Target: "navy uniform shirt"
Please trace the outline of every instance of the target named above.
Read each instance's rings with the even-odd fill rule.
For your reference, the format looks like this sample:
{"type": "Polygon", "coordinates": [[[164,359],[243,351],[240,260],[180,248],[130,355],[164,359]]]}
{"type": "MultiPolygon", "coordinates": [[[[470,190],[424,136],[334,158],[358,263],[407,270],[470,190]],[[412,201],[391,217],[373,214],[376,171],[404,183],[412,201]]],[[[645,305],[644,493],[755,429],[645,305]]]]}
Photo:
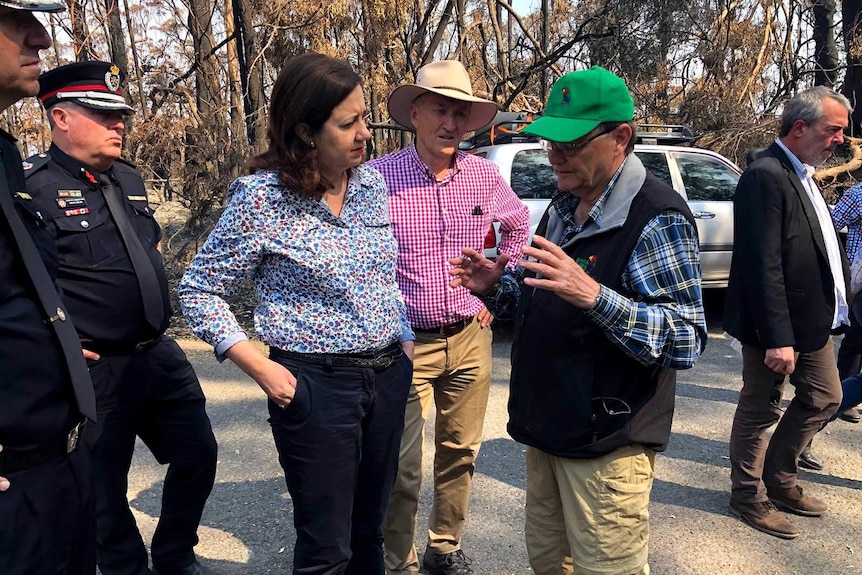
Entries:
{"type": "MultiPolygon", "coordinates": [[[[0,339],[0,444],[7,448],[26,450],[62,438],[81,418],[77,411],[76,401],[63,354],[52,328],[48,325],[5,219],[0,217],[0,339]]],[[[18,214],[31,235],[52,278],[56,276],[57,260],[52,238],[28,194],[24,190],[24,176],[21,166],[21,158],[11,136],[0,129],[0,177],[5,178],[10,191],[15,197],[18,214]]]]}
{"type": "Polygon", "coordinates": [[[83,340],[118,343],[138,343],[158,337],[168,326],[170,319],[170,306],[167,281],[161,255],[156,248],[161,238],[161,230],[147,201],[143,180],[136,169],[118,160],[107,173],[123,200],[123,206],[158,276],[165,312],[160,331],[155,331],[145,322],[139,285],[130,259],[97,181],[100,174],[52,145],[47,153],[29,158],[24,166],[27,187],[56,241],[60,264],[58,278],[64,301],[83,340]]]}

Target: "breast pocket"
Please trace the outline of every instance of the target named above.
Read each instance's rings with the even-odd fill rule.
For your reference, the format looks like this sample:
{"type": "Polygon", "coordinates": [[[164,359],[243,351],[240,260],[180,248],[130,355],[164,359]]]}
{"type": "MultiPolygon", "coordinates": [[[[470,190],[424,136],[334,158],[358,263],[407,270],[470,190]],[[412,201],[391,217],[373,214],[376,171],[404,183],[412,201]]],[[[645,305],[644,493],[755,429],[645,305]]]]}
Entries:
{"type": "Polygon", "coordinates": [[[133,204],[129,204],[132,206],[134,213],[132,220],[138,234],[145,246],[154,246],[158,243],[160,228],[154,217],[154,213],[151,207],[146,204],[141,205],[133,204]]]}
{"type": "Polygon", "coordinates": [[[392,264],[396,258],[397,247],[388,216],[384,214],[363,214],[361,218],[363,239],[361,250],[363,252],[362,257],[373,267],[392,264]]]}
{"type": "Polygon", "coordinates": [[[118,237],[112,241],[103,217],[97,213],[91,213],[78,216],[58,216],[53,219],[57,232],[56,242],[59,257],[62,265],[85,268],[94,267],[118,255],[123,249],[118,237]]]}

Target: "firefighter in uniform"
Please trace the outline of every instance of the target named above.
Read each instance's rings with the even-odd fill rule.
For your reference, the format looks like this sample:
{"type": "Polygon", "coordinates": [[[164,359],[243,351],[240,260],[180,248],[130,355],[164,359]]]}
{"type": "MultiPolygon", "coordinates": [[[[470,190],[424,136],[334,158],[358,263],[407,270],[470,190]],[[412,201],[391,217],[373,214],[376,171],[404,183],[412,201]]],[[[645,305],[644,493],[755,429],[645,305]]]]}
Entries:
{"type": "Polygon", "coordinates": [[[95,389],[99,423],[86,433],[86,441],[92,444],[96,498],[97,561],[103,575],[150,575],[146,550],[126,498],[127,480],[136,437],[140,437],[160,463],[167,465],[160,518],[151,546],[153,573],[160,575],[198,575],[212,572],[197,561],[193,549],[202,512],[215,478],[217,446],[205,408],[205,397],[191,365],[175,341],[164,335],[171,313],[167,281],[161,254],[161,231],[149,206],[143,180],[136,168],[119,159],[122,150],[125,116],[133,113],[120,92],[121,71],[108,62],[78,62],[46,72],[40,78],[39,98],[46,110],[52,130],[52,144],[48,152],[29,158],[24,165],[28,190],[53,235],[59,255],[58,281],[84,348],[99,354],[100,360],[88,362],[95,389]]]}
{"type": "MultiPolygon", "coordinates": [[[[95,526],[92,508],[89,453],[79,437],[87,419],[95,419],[96,410],[93,389],[76,332],[56,291],[57,254],[45,223],[25,189],[21,158],[13,137],[0,128],[0,278],[0,398],[0,572],[4,575],[92,575],[95,570],[95,526]]],[[[0,0],[0,112],[38,91],[39,50],[51,47],[49,35],[31,12],[56,12],[64,10],[63,0],[0,0]]]]}

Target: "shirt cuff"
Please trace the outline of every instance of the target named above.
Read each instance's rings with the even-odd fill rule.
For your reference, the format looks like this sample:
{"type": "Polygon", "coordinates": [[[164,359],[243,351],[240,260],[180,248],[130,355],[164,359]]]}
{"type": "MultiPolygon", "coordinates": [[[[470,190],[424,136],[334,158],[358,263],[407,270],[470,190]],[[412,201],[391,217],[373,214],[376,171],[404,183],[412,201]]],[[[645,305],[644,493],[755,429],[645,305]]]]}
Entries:
{"type": "Polygon", "coordinates": [[[243,332],[236,332],[227,337],[214,347],[214,351],[216,358],[219,363],[224,362],[226,358],[225,354],[232,346],[241,341],[248,341],[248,336],[243,332]]]}
{"type": "Polygon", "coordinates": [[[501,282],[498,281],[486,294],[481,294],[476,292],[470,291],[470,294],[474,297],[478,299],[490,310],[489,303],[495,302],[500,295],[502,290],[501,282]]]}
{"type": "Polygon", "coordinates": [[[603,285],[600,285],[600,291],[596,303],[594,307],[585,311],[587,317],[606,330],[610,330],[623,324],[627,323],[630,312],[631,301],[613,290],[603,285]]]}
{"type": "Polygon", "coordinates": [[[407,327],[403,329],[399,340],[402,344],[407,341],[411,341],[415,340],[415,333],[411,328],[407,327]]]}

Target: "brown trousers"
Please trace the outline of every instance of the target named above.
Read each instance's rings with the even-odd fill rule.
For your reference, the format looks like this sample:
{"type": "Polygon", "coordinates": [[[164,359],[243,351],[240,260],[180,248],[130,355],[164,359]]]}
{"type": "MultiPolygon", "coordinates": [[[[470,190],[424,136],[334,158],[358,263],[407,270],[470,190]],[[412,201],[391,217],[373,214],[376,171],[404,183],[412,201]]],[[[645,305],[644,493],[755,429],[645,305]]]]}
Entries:
{"type": "Polygon", "coordinates": [[[383,526],[386,570],[389,575],[418,572],[419,564],[414,538],[417,527],[418,504],[421,485],[424,442],[424,428],[432,403],[436,404],[434,479],[433,501],[429,525],[429,547],[436,553],[444,554],[458,550],[465,525],[476,459],[481,443],[483,425],[490,387],[492,357],[491,352],[492,335],[490,328],[482,328],[475,320],[460,333],[448,338],[417,332],[414,363],[413,383],[408,399],[400,453],[398,473],[383,526]]]}
{"type": "Polygon", "coordinates": [[[797,484],[797,463],[799,455],[814,436],[836,411],[841,401],[842,394],[831,337],[825,346],[817,351],[797,354],[796,368],[789,378],[797,393],[782,417],[780,405],[786,377],[771,370],[764,363],[765,349],[743,345],[743,386],[734,418],[730,441],[732,498],[743,503],[767,501],[767,489],[791,489],[797,484]],[[768,443],[765,432],[780,419],[768,443]]]}

